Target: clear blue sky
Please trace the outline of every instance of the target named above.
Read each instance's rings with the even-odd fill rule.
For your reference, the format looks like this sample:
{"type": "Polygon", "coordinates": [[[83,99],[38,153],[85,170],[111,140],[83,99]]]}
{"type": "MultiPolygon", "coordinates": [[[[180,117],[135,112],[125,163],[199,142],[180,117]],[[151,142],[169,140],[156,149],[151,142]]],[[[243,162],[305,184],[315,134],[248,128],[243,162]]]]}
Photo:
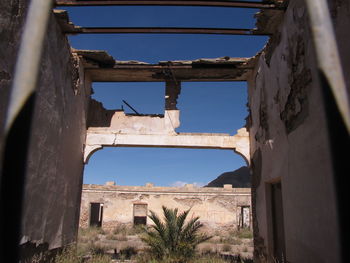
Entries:
{"type": "MultiPolygon", "coordinates": [[[[106,148],[95,153],[90,159],[89,164],[85,166],[84,183],[101,184],[111,180],[120,185],[143,185],[147,182],[152,182],[159,186],[180,185],[184,183],[195,183],[202,185],[214,179],[223,172],[232,171],[244,165],[244,160],[232,151],[219,150],[177,149],[153,148],[106,148]]],[[[105,50],[117,60],[136,60],[151,63],[170,60],[227,57],[252,57],[265,45],[266,37],[250,36],[191,35],[122,34],[120,35],[82,35],[69,37],[73,48],[80,49],[105,50]]],[[[195,27],[254,28],[254,14],[258,10],[248,9],[193,7],[82,7],[77,8],[68,8],[71,20],[77,25],[86,26],[155,27],[195,27]]],[[[232,135],[245,124],[247,96],[246,82],[220,82],[196,83],[182,82],[182,89],[178,102],[178,107],[181,111],[179,132],[201,132],[228,133],[232,135]]],[[[112,109],[120,108],[124,98],[141,113],[164,113],[164,83],[94,83],[94,98],[102,102],[105,108],[112,109]]]]}

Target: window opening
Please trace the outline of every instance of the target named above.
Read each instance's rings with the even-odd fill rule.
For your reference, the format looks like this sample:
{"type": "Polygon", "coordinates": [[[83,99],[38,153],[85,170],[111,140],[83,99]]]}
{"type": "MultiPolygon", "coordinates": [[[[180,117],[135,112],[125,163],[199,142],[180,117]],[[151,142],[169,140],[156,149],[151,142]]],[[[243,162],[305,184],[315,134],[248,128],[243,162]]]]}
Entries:
{"type": "Polygon", "coordinates": [[[134,203],[133,207],[134,225],[146,225],[147,223],[147,204],[143,203],[134,203]]]}

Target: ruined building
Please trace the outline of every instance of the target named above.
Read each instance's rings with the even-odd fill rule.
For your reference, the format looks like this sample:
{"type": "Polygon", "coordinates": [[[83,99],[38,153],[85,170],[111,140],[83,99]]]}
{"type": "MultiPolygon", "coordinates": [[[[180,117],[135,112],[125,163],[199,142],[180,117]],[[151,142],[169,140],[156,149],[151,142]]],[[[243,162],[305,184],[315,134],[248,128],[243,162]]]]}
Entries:
{"type": "Polygon", "coordinates": [[[346,257],[344,241],[347,236],[348,224],[346,213],[346,183],[350,122],[348,97],[350,84],[350,39],[348,35],[350,24],[350,0],[276,0],[257,2],[219,1],[146,1],[2,0],[0,4],[0,69],[1,225],[0,262],[17,262],[41,251],[55,251],[75,241],[79,222],[79,212],[84,164],[95,151],[107,146],[182,147],[195,148],[231,149],[245,158],[252,172],[252,221],[254,233],[254,256],[256,262],[272,262],[276,259],[285,262],[345,262],[346,257]],[[67,42],[67,34],[114,33],[150,33],[165,33],[269,35],[270,39],[262,51],[251,58],[227,58],[164,62],[153,64],[117,61],[104,51],[73,50],[67,42]],[[182,5],[256,8],[260,9],[255,29],[145,28],[86,28],[73,25],[65,11],[53,11],[51,3],[58,6],[77,5],[182,5]],[[176,108],[177,97],[181,91],[181,81],[247,81],[249,115],[247,127],[239,130],[236,135],[177,133],[181,109],[176,108]],[[163,115],[126,115],[120,110],[106,110],[95,101],[90,100],[91,83],[105,81],[155,81],[164,83],[166,97],[163,115]]]}
{"type": "Polygon", "coordinates": [[[180,212],[191,209],[190,216],[199,216],[201,221],[208,231],[220,229],[235,228],[251,228],[251,192],[249,188],[234,188],[228,184],[221,188],[207,187],[201,188],[195,187],[191,184],[188,184],[183,187],[158,187],[149,182],[144,186],[119,186],[112,182],[107,182],[106,185],[83,185],[79,225],[84,228],[91,226],[98,226],[107,229],[112,229],[121,224],[131,225],[144,224],[150,224],[147,216],[149,211],[153,211],[157,214],[162,214],[162,206],[166,206],[172,208],[178,208],[180,212]]]}

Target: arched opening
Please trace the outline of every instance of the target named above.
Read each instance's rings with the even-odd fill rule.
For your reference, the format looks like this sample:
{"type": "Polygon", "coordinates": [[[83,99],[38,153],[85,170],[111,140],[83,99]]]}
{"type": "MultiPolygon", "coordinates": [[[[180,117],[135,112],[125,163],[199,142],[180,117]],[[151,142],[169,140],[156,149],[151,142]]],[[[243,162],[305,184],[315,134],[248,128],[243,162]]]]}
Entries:
{"type": "Polygon", "coordinates": [[[203,186],[225,172],[233,171],[241,167],[246,165],[242,157],[229,150],[191,149],[147,148],[107,147],[95,153],[85,167],[84,176],[84,184],[104,184],[108,181],[115,181],[117,185],[145,185],[150,182],[158,186],[168,186],[190,184],[196,184],[199,186],[203,186]]]}
{"type": "Polygon", "coordinates": [[[251,257],[253,249],[252,234],[250,175],[244,159],[240,156],[229,150],[195,149],[119,147],[107,147],[93,154],[85,169],[80,221],[81,233],[79,246],[84,245],[84,234],[86,230],[86,221],[89,217],[87,209],[91,203],[103,203],[103,217],[100,227],[99,234],[103,237],[101,243],[111,245],[118,251],[123,251],[123,247],[129,245],[138,251],[142,248],[138,233],[140,224],[149,227],[154,223],[148,217],[152,211],[161,216],[163,206],[173,209],[177,209],[181,212],[190,209],[189,218],[200,217],[204,232],[215,237],[212,241],[203,243],[198,249],[199,253],[209,253],[208,248],[216,248],[218,253],[227,253],[233,256],[243,251],[246,258],[251,257]],[[132,238],[133,245],[127,241],[132,238]]]}

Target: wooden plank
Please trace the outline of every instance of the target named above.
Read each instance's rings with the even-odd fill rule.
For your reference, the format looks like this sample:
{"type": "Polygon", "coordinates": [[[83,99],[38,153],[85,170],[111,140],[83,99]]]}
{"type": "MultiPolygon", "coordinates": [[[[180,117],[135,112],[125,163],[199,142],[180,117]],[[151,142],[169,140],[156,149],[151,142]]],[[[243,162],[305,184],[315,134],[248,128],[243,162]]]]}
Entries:
{"type": "Polygon", "coordinates": [[[280,7],[273,3],[267,3],[252,1],[247,2],[245,1],[185,1],[165,0],[161,1],[135,0],[134,1],[126,0],[92,1],[63,0],[56,0],[56,6],[124,6],[122,5],[132,6],[136,5],[141,6],[196,6],[219,7],[244,8],[265,9],[280,9],[280,7]]]}
{"type": "MultiPolygon", "coordinates": [[[[137,69],[124,67],[125,68],[91,68],[86,69],[86,73],[91,77],[92,81],[99,82],[163,82],[169,80],[169,78],[162,68],[158,69],[154,68],[141,68],[137,69]]],[[[195,81],[246,81],[251,69],[243,68],[242,69],[236,68],[178,68],[171,71],[176,80],[180,82],[186,81],[190,82],[195,81]]]]}
{"type": "Polygon", "coordinates": [[[63,31],[64,33],[71,34],[201,34],[240,35],[247,35],[266,36],[271,35],[267,33],[263,33],[253,29],[247,29],[225,28],[186,28],[164,27],[78,27],[78,26],[71,30],[69,29],[63,31]]]}

